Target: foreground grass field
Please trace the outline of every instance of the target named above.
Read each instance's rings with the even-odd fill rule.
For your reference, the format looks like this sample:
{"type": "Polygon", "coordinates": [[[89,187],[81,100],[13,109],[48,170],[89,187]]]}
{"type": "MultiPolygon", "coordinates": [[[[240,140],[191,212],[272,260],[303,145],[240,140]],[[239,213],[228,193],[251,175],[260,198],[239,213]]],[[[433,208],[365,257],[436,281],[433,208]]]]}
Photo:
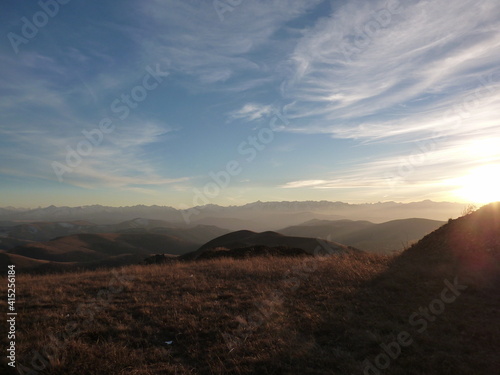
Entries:
{"type": "MultiPolygon", "coordinates": [[[[35,374],[361,374],[496,374],[499,367],[498,290],[470,279],[465,290],[460,290],[452,302],[453,292],[448,291],[442,304],[433,302],[440,299],[447,280],[453,284],[457,269],[452,263],[416,264],[414,260],[361,254],[328,257],[223,259],[149,266],[131,266],[115,271],[100,271],[41,276],[19,275],[17,279],[18,312],[16,341],[18,373],[35,374]],[[397,344],[402,332],[406,332],[405,346],[397,344]]],[[[8,309],[2,300],[1,312],[8,309]]],[[[1,332],[7,332],[4,320],[1,332]]]]}

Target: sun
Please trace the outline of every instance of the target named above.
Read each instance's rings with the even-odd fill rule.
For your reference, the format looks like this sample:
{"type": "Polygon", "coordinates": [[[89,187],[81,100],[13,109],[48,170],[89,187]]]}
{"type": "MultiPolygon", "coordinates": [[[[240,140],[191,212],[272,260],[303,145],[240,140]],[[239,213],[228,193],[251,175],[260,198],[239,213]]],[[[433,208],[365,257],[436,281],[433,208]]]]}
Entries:
{"type": "Polygon", "coordinates": [[[459,187],[459,189],[455,192],[457,196],[469,202],[484,204],[497,201],[500,201],[500,164],[488,164],[472,170],[469,174],[457,179],[456,182],[459,187]]]}

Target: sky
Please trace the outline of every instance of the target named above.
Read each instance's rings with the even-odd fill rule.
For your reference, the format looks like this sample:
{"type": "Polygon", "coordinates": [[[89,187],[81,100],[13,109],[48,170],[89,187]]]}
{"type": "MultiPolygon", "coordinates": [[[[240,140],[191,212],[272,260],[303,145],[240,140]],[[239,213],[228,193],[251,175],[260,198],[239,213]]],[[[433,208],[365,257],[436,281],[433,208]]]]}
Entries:
{"type": "Polygon", "coordinates": [[[424,200],[476,202],[499,200],[500,177],[500,3],[496,0],[369,1],[239,0],[169,0],[117,1],[50,0],[32,1],[4,0],[0,17],[0,206],[33,207],[52,205],[165,205],[182,208],[206,204],[234,205],[255,201],[326,200],[356,203],[386,201],[410,202],[424,200]]]}

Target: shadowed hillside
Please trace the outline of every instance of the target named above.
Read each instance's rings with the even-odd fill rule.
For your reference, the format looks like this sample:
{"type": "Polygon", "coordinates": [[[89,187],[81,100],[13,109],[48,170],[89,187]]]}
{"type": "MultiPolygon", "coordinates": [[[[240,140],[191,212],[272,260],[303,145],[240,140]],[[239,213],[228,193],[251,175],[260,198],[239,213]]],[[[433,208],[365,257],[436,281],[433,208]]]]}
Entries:
{"type": "Polygon", "coordinates": [[[216,226],[210,225],[197,225],[190,228],[161,228],[157,227],[150,230],[150,233],[164,234],[177,237],[187,241],[194,242],[200,244],[205,243],[215,238],[230,232],[228,229],[224,229],[216,226]]]}
{"type": "Polygon", "coordinates": [[[3,253],[6,262],[16,265],[19,270],[36,268],[41,262],[21,262],[19,256],[36,260],[43,261],[44,267],[48,268],[46,262],[50,262],[50,270],[66,269],[65,264],[74,267],[95,267],[100,265],[107,266],[140,263],[147,256],[153,253],[166,253],[176,255],[187,253],[196,249],[199,245],[195,243],[175,237],[162,234],[140,233],[109,233],[107,234],[79,234],[61,237],[45,242],[38,242],[16,247],[3,253]]]}
{"type": "Polygon", "coordinates": [[[70,222],[35,222],[18,224],[1,228],[1,231],[5,233],[8,237],[21,240],[40,241],[47,241],[56,237],[80,233],[86,233],[96,227],[95,224],[84,221],[74,221],[70,222]]]}
{"type": "Polygon", "coordinates": [[[1,237],[0,240],[0,250],[8,250],[13,248],[19,246],[25,245],[34,242],[29,240],[25,240],[9,237],[1,237]]]}
{"type": "Polygon", "coordinates": [[[218,227],[199,225],[187,228],[171,227],[169,222],[136,218],[138,219],[111,225],[97,225],[85,222],[74,222],[70,223],[60,222],[28,223],[4,228],[9,235],[23,237],[29,239],[22,239],[10,237],[0,237],[0,250],[4,250],[4,254],[0,260],[0,264],[15,264],[22,270],[55,271],[78,267],[118,266],[142,263],[145,257],[153,253],[165,253],[175,255],[185,254],[196,249],[202,244],[229,231],[218,227]],[[40,241],[28,240],[37,238],[50,239],[46,241],[40,241]]]}
{"type": "MultiPolygon", "coordinates": [[[[221,258],[228,258],[241,259],[253,257],[298,257],[311,256],[313,255],[300,248],[292,248],[284,246],[273,246],[273,247],[262,245],[255,245],[255,246],[227,249],[229,248],[214,248],[208,249],[197,256],[196,261],[221,258]]],[[[190,254],[186,254],[186,256],[179,257],[184,260],[189,259],[190,254]]]]}
{"type": "Polygon", "coordinates": [[[444,224],[444,222],[426,219],[412,218],[414,219],[407,219],[395,220],[379,224],[375,224],[368,221],[362,221],[340,220],[336,221],[318,220],[307,222],[299,226],[294,226],[282,229],[279,232],[286,235],[310,237],[329,239],[367,251],[378,253],[389,253],[402,250],[444,224]]]}
{"type": "MultiPolygon", "coordinates": [[[[348,323],[365,332],[368,340],[373,340],[379,344],[363,348],[365,360],[362,367],[365,374],[403,374],[410,369],[414,374],[496,374],[500,365],[500,323],[498,319],[500,308],[500,296],[497,291],[500,286],[500,203],[493,203],[465,216],[449,222],[428,235],[390,262],[387,270],[371,280],[355,294],[355,300],[359,301],[359,308],[370,313],[369,321],[358,314],[353,314],[348,323]],[[381,353],[391,355],[383,347],[391,347],[393,358],[386,359],[381,353]],[[409,337],[407,341],[397,339],[402,332],[409,337]],[[394,342],[398,343],[402,352],[396,355],[397,347],[394,342]],[[402,345],[401,341],[412,342],[408,345],[402,345]],[[390,366],[385,369],[386,361],[390,366]]],[[[345,347],[360,345],[351,338],[346,338],[345,347]]],[[[325,322],[324,328],[328,330],[332,323],[325,322]]]]}
{"type": "Polygon", "coordinates": [[[476,211],[455,220],[451,220],[445,225],[425,237],[402,254],[398,261],[403,263],[407,262],[421,264],[427,262],[435,267],[441,264],[453,265],[455,273],[459,273],[464,277],[471,278],[476,282],[482,281],[487,284],[497,284],[500,273],[500,202],[487,205],[476,211]]]}
{"type": "Polygon", "coordinates": [[[321,238],[325,239],[329,235],[336,238],[341,238],[341,237],[365,228],[374,226],[375,224],[368,221],[338,220],[311,220],[301,224],[281,229],[278,232],[285,235],[293,236],[306,237],[321,238]]]}
{"type": "Polygon", "coordinates": [[[335,253],[347,253],[359,250],[337,243],[329,241],[319,241],[315,238],[295,237],[286,236],[275,232],[270,231],[259,233],[246,230],[242,230],[223,235],[208,242],[202,246],[197,251],[185,255],[181,258],[186,260],[197,259],[206,251],[212,251],[215,249],[231,249],[244,248],[260,245],[270,247],[282,246],[290,248],[299,248],[310,254],[321,254],[326,253],[330,254],[335,253]]]}
{"type": "Polygon", "coordinates": [[[201,225],[192,226],[188,227],[179,223],[174,223],[162,220],[156,220],[141,218],[135,218],[135,219],[115,224],[96,224],[84,221],[62,222],[46,222],[12,223],[10,225],[0,226],[0,249],[8,249],[18,245],[23,241],[47,241],[59,237],[85,233],[91,234],[114,233],[157,233],[170,235],[201,244],[206,242],[216,237],[229,232],[229,230],[220,228],[215,226],[201,225]]]}

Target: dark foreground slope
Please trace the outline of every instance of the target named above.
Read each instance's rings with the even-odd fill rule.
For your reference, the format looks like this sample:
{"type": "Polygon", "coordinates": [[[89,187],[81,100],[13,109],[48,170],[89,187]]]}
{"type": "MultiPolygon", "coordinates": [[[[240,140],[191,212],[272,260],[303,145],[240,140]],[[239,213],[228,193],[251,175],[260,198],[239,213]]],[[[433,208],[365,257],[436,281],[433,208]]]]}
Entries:
{"type": "Polygon", "coordinates": [[[477,211],[464,216],[455,220],[450,220],[447,224],[425,237],[402,254],[399,260],[403,262],[414,262],[419,265],[427,262],[434,267],[445,264],[453,266],[455,272],[463,277],[470,278],[476,283],[481,281],[486,285],[495,285],[499,282],[500,268],[500,201],[483,207],[477,211]]]}
{"type": "MultiPolygon", "coordinates": [[[[364,319],[361,314],[353,314],[347,323],[367,332],[378,342],[378,346],[366,347],[362,350],[367,358],[363,364],[364,374],[400,374],[496,374],[500,365],[500,322],[498,318],[500,305],[500,203],[494,203],[468,215],[449,222],[428,235],[390,262],[387,270],[371,280],[354,295],[355,300],[362,301],[358,307],[370,315],[364,319]]],[[[347,345],[359,345],[354,338],[346,338],[347,345]]]]}
{"type": "MultiPolygon", "coordinates": [[[[193,262],[177,262],[173,264],[125,267],[117,273],[102,271],[48,276],[18,275],[18,307],[23,319],[16,338],[18,363],[42,373],[57,375],[76,373],[83,374],[321,374],[427,374],[490,375],[498,373],[500,341],[498,278],[498,206],[492,206],[445,225],[396,258],[357,253],[323,257],[259,257],[237,260],[228,258],[193,262]]],[[[2,319],[0,328],[4,333],[8,325],[2,319]]],[[[6,301],[0,301],[0,310],[6,311],[6,301]]]]}

